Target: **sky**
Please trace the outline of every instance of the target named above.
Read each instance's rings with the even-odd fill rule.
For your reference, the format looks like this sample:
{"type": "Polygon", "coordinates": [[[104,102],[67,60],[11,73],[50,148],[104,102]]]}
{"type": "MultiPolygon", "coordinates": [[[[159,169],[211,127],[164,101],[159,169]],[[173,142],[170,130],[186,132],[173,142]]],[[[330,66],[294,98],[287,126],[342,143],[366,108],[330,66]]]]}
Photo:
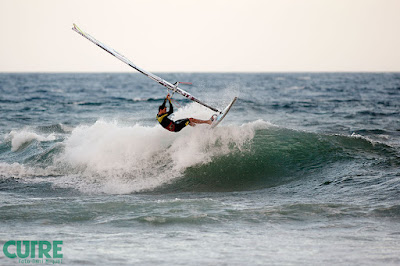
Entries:
{"type": "Polygon", "coordinates": [[[80,28],[124,55],[137,65],[149,71],[160,72],[352,72],[364,71],[400,72],[400,0],[192,0],[0,0],[0,72],[128,72],[135,71],[71,30],[73,22],[77,24],[80,28]]]}

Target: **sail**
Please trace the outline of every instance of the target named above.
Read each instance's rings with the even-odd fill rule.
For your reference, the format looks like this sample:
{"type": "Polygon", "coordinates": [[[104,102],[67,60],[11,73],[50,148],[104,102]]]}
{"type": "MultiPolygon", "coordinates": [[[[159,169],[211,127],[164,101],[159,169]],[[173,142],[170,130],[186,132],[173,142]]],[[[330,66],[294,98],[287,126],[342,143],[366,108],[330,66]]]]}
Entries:
{"type": "Polygon", "coordinates": [[[137,66],[124,56],[112,48],[108,46],[97,40],[93,37],[87,33],[83,32],[80,28],[78,28],[76,24],[73,24],[73,30],[95,44],[109,53],[120,60],[138,71],[153,80],[164,86],[168,89],[178,93],[185,97],[202,105],[216,112],[222,113],[218,109],[214,108],[203,102],[184,90],[178,87],[178,82],[176,86],[163,79],[137,66]]]}

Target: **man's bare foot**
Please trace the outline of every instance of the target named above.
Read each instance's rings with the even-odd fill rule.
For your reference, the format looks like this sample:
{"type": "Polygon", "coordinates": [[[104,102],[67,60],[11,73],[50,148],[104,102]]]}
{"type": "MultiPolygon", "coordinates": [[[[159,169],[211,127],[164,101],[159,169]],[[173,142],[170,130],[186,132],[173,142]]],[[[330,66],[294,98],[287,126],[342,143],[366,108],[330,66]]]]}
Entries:
{"type": "Polygon", "coordinates": [[[215,113],[214,116],[213,114],[209,120],[208,121],[209,126],[210,125],[214,122],[217,117],[217,116],[215,113]]]}

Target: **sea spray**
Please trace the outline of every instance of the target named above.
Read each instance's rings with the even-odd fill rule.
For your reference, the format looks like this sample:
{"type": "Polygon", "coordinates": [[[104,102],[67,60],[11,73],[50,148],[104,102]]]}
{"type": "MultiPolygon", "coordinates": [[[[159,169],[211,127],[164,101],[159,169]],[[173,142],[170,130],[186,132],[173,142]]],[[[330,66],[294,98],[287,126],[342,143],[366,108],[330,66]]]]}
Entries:
{"type": "Polygon", "coordinates": [[[220,127],[214,130],[205,125],[187,128],[179,134],[169,132],[157,125],[153,127],[139,125],[127,126],[121,126],[116,122],[99,121],[90,126],[78,126],[65,141],[64,152],[57,158],[56,163],[60,165],[67,165],[75,175],[69,175],[76,181],[85,183],[89,186],[97,187],[92,192],[117,193],[128,193],[152,189],[182,176],[183,172],[189,167],[196,165],[208,163],[215,157],[227,154],[233,150],[242,149],[245,143],[251,140],[254,136],[254,129],[261,126],[262,122],[251,123],[241,126],[234,126],[220,127]]]}

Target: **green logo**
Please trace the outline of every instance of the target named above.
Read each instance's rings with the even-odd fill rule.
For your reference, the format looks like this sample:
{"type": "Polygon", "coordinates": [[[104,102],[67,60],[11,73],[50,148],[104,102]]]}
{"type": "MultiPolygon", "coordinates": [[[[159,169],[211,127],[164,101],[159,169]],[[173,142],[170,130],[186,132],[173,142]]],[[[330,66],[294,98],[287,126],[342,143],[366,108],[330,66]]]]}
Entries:
{"type": "Polygon", "coordinates": [[[5,243],[3,247],[3,251],[6,257],[13,259],[15,258],[19,258],[19,263],[52,264],[61,264],[62,262],[63,254],[61,254],[63,241],[20,241],[10,240],[5,243]]]}

